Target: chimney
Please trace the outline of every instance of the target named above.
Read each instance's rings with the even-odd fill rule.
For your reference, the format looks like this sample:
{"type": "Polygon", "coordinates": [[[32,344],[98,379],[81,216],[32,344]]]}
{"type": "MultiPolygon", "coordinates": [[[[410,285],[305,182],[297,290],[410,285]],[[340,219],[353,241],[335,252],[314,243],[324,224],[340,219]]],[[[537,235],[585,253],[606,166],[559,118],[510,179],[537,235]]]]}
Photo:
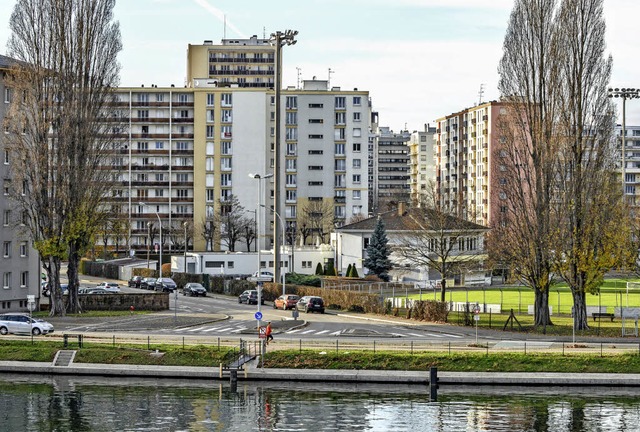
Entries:
{"type": "Polygon", "coordinates": [[[401,217],[405,214],[405,204],[403,201],[399,201],[398,203],[397,210],[397,214],[400,218],[401,217]]]}

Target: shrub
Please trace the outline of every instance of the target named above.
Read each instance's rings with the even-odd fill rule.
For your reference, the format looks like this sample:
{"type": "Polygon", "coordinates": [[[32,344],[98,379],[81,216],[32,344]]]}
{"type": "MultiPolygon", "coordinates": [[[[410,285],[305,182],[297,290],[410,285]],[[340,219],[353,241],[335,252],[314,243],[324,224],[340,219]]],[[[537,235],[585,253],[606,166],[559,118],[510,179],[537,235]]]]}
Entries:
{"type": "Polygon", "coordinates": [[[323,268],[321,263],[319,262],[316,267],[315,275],[324,275],[324,273],[323,268]]]}
{"type": "Polygon", "coordinates": [[[166,263],[162,265],[162,271],[163,277],[169,277],[170,274],[171,276],[171,263],[166,263]]]}
{"type": "Polygon", "coordinates": [[[358,275],[357,269],[355,265],[355,263],[352,267],[351,273],[350,277],[357,278],[359,278],[359,273],[358,275]]]}
{"type": "Polygon", "coordinates": [[[365,312],[363,307],[359,305],[350,305],[348,309],[349,313],[350,312],[364,313],[365,312]]]}
{"type": "Polygon", "coordinates": [[[350,263],[347,268],[346,272],[344,276],[349,277],[351,277],[352,267],[350,263]]]}

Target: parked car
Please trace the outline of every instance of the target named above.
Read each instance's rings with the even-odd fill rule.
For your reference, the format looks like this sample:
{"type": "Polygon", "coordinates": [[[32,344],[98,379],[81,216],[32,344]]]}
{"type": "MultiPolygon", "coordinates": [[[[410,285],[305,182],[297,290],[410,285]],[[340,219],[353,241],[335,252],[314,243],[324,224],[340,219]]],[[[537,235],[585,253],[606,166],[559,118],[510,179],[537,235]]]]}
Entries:
{"type": "Polygon", "coordinates": [[[296,305],[300,298],[299,296],[290,294],[288,295],[283,295],[279,297],[275,300],[273,305],[274,309],[281,309],[285,310],[290,309],[295,309],[296,305]]]}
{"type": "Polygon", "coordinates": [[[32,334],[35,336],[42,334],[54,333],[54,328],[52,324],[41,319],[31,318],[27,315],[16,313],[8,313],[0,315],[0,334],[5,335],[9,333],[18,334],[32,334]]]}
{"type": "Polygon", "coordinates": [[[95,287],[97,288],[102,288],[112,293],[118,293],[121,291],[119,286],[118,283],[114,282],[102,282],[95,287]]]}
{"type": "Polygon", "coordinates": [[[156,278],[152,278],[148,277],[147,278],[143,278],[140,284],[140,288],[149,290],[154,290],[155,288],[156,278]]]}
{"type": "MultiPolygon", "coordinates": [[[[254,304],[258,305],[258,291],[256,290],[245,290],[238,298],[238,303],[254,304]]],[[[264,298],[261,298],[261,304],[264,305],[264,298]]]]}
{"type": "Polygon", "coordinates": [[[129,278],[128,285],[129,287],[140,288],[140,285],[143,278],[141,277],[143,276],[133,276],[130,280],[129,278]]]}
{"type": "Polygon", "coordinates": [[[183,291],[183,295],[196,296],[206,296],[206,289],[199,283],[188,283],[184,286],[183,291]]]}
{"type": "Polygon", "coordinates": [[[160,278],[156,280],[155,285],[155,289],[156,291],[167,292],[174,292],[174,290],[177,290],[177,286],[175,282],[170,278],[160,278]]]}
{"type": "MultiPolygon", "coordinates": [[[[272,283],[274,279],[274,274],[271,272],[266,270],[262,270],[259,276],[262,278],[269,278],[272,283]]],[[[253,273],[253,277],[258,277],[258,273],[257,271],[253,273]]]]}
{"type": "Polygon", "coordinates": [[[313,296],[304,296],[298,301],[296,305],[296,309],[300,311],[301,310],[305,312],[305,313],[314,312],[324,313],[325,309],[324,306],[324,302],[321,297],[313,296]]]}
{"type": "Polygon", "coordinates": [[[95,288],[87,288],[85,294],[98,294],[102,295],[103,294],[114,294],[114,293],[103,288],[93,287],[95,288]]]}

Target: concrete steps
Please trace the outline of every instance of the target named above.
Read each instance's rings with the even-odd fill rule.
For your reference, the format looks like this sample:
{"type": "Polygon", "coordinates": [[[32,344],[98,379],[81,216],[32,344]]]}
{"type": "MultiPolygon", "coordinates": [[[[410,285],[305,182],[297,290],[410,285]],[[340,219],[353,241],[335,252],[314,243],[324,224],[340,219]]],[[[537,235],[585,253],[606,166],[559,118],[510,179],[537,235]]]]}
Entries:
{"type": "Polygon", "coordinates": [[[53,366],[64,367],[68,367],[72,364],[76,354],[76,350],[61,350],[57,352],[55,357],[53,361],[53,366]]]}

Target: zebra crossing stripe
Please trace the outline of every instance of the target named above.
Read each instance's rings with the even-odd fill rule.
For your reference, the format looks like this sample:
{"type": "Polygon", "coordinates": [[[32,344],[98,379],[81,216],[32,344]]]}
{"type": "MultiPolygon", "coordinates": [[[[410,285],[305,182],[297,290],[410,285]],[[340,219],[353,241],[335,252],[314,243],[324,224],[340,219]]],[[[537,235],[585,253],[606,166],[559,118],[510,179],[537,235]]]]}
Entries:
{"type": "Polygon", "coordinates": [[[242,327],[238,328],[230,332],[231,333],[238,333],[242,331],[247,329],[247,327],[242,327]]]}
{"type": "Polygon", "coordinates": [[[331,330],[322,330],[324,331],[320,331],[316,333],[316,335],[320,335],[328,332],[331,330]]]}
{"type": "Polygon", "coordinates": [[[328,335],[334,336],[338,335],[342,333],[342,331],[337,331],[332,333],[331,333],[328,335]]]}
{"type": "Polygon", "coordinates": [[[315,330],[309,330],[305,331],[300,333],[301,334],[307,334],[315,332],[315,330]]]}
{"type": "Polygon", "coordinates": [[[221,327],[214,327],[212,328],[208,328],[210,329],[203,330],[203,332],[211,332],[216,330],[220,328],[221,327]]]}
{"type": "Polygon", "coordinates": [[[195,332],[200,331],[206,328],[207,327],[200,327],[198,328],[186,330],[189,332],[195,332]]]}
{"type": "Polygon", "coordinates": [[[286,332],[287,334],[291,334],[296,333],[302,330],[300,329],[294,329],[296,330],[291,330],[286,332]]]}

